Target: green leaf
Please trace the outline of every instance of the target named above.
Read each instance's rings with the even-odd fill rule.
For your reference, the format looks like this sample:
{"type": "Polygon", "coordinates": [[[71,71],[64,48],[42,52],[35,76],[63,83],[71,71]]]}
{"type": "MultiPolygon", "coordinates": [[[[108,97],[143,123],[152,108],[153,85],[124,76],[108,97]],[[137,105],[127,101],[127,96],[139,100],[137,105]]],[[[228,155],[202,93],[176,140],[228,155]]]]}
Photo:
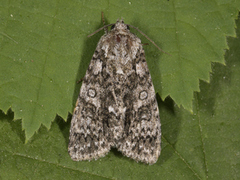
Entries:
{"type": "MultiPolygon", "coordinates": [[[[160,108],[160,112],[162,127],[162,152],[156,164],[150,166],[142,163],[138,163],[124,156],[115,149],[112,149],[108,155],[95,161],[87,162],[89,161],[76,162],[72,161],[68,154],[67,148],[71,116],[66,123],[58,115],[52,125],[52,128],[48,131],[44,125],[39,130],[27,144],[24,143],[25,139],[25,135],[21,128],[21,120],[13,121],[15,114],[9,110],[7,116],[0,112],[0,179],[106,179],[176,179],[180,180],[207,179],[240,179],[240,120],[239,122],[240,113],[239,109],[240,103],[239,99],[240,95],[240,50],[240,39],[228,38],[228,44],[230,48],[225,57],[226,61],[226,66],[214,62],[212,70],[210,84],[200,81],[200,92],[194,94],[195,99],[193,102],[193,115],[188,111],[178,107],[169,97],[163,103],[158,96],[160,108]]],[[[237,37],[240,37],[240,20],[238,20],[237,37]]]]}
{"type": "MultiPolygon", "coordinates": [[[[72,161],[67,152],[68,137],[71,117],[66,122],[58,116],[49,131],[42,125],[40,129],[27,144],[24,143],[25,139],[24,133],[21,129],[21,120],[13,121],[14,115],[10,110],[7,115],[0,113],[0,125],[1,129],[0,134],[0,178],[5,179],[108,179],[177,179],[181,180],[206,179],[240,179],[239,167],[240,161],[240,123],[239,119],[240,115],[239,107],[240,87],[240,64],[239,60],[240,54],[239,50],[240,44],[239,39],[228,38],[228,43],[231,49],[226,55],[226,66],[218,64],[213,64],[213,72],[211,76],[210,84],[201,81],[200,85],[201,93],[195,93],[195,100],[193,104],[193,115],[182,108],[178,108],[170,98],[166,98],[165,102],[160,101],[160,111],[162,126],[162,151],[157,163],[151,166],[136,162],[124,156],[115,149],[112,149],[108,155],[95,161],[90,161],[76,162],[72,161]]],[[[240,28],[240,20],[238,20],[238,25],[240,28]]],[[[240,31],[238,28],[238,36],[240,36],[240,31]]]]}
{"type": "MultiPolygon", "coordinates": [[[[146,46],[146,57],[156,90],[163,100],[169,95],[177,105],[181,105],[188,110],[192,110],[193,91],[199,91],[199,78],[209,82],[209,73],[211,69],[211,62],[219,62],[224,63],[224,49],[228,48],[225,36],[235,36],[234,21],[240,8],[239,1],[184,1],[128,1],[90,1],[86,3],[82,1],[39,1],[20,1],[2,2],[0,8],[1,23],[0,28],[0,73],[0,107],[5,113],[10,107],[14,112],[14,119],[22,119],[22,127],[25,131],[27,141],[38,130],[41,124],[50,129],[51,123],[57,114],[64,118],[73,110],[79,91],[80,85],[75,82],[82,78],[85,73],[97,43],[103,33],[99,33],[90,38],[86,36],[102,26],[100,12],[105,12],[106,23],[114,23],[117,19],[122,17],[126,23],[136,26],[144,32],[164,50],[172,55],[162,54],[154,45],[146,46]]],[[[133,30],[144,42],[148,42],[144,36],[133,30]]]]}

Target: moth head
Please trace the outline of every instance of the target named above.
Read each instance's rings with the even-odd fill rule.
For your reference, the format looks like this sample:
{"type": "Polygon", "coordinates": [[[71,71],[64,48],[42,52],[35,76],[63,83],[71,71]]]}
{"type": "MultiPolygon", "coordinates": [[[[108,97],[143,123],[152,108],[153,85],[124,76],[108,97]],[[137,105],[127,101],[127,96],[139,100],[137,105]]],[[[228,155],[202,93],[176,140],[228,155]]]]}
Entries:
{"type": "Polygon", "coordinates": [[[125,21],[121,20],[118,20],[116,23],[111,26],[111,30],[114,31],[124,32],[128,32],[130,29],[128,25],[123,22],[125,21]]]}

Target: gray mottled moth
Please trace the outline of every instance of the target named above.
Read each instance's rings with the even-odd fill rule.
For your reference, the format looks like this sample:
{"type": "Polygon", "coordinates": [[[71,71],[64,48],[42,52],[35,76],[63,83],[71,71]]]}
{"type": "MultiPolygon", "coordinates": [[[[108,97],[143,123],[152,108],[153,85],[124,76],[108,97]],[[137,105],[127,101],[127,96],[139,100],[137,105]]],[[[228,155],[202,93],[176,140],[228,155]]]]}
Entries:
{"type": "Polygon", "coordinates": [[[154,88],[146,61],[144,51],[140,39],[135,35],[130,32],[129,27],[131,25],[124,24],[123,20],[119,20],[114,24],[107,25],[100,29],[105,29],[105,33],[98,43],[83,81],[73,114],[71,124],[68,151],[72,159],[76,161],[97,159],[104,156],[110,151],[111,147],[115,147],[126,156],[138,161],[150,164],[156,163],[161,151],[160,143],[161,141],[161,135],[159,111],[154,88]],[[111,26],[111,31],[107,31],[107,26],[111,26]]]}

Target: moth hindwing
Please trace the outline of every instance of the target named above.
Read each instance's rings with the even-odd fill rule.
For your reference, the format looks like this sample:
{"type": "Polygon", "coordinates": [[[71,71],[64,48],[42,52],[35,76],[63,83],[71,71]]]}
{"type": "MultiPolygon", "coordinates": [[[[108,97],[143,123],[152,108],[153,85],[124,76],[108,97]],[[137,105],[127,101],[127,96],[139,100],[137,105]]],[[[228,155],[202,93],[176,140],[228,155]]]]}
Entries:
{"type": "Polygon", "coordinates": [[[106,155],[109,151],[111,147],[115,147],[126,156],[145,163],[152,164],[156,162],[160,154],[161,146],[160,148],[161,137],[160,120],[158,106],[153,85],[145,57],[144,51],[140,39],[135,35],[131,33],[127,25],[121,19],[113,25],[111,31],[105,33],[101,38],[93,55],[88,69],[84,78],[73,114],[71,124],[68,151],[72,159],[76,161],[97,159],[106,155]]]}

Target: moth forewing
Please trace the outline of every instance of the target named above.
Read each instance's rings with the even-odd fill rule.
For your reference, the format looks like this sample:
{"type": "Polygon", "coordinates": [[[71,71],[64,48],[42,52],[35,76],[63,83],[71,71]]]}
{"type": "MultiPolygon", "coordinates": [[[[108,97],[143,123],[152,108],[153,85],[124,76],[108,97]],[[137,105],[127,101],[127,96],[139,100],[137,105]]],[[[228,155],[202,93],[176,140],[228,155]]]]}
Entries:
{"type": "Polygon", "coordinates": [[[107,154],[111,147],[115,147],[128,157],[145,163],[152,164],[156,162],[160,154],[161,133],[159,113],[156,96],[148,67],[146,62],[145,55],[140,39],[135,35],[131,33],[127,25],[121,20],[115,23],[110,31],[102,36],[93,55],[88,69],[84,78],[76,106],[73,113],[71,124],[68,150],[72,159],[77,161],[97,159],[107,154]]]}

